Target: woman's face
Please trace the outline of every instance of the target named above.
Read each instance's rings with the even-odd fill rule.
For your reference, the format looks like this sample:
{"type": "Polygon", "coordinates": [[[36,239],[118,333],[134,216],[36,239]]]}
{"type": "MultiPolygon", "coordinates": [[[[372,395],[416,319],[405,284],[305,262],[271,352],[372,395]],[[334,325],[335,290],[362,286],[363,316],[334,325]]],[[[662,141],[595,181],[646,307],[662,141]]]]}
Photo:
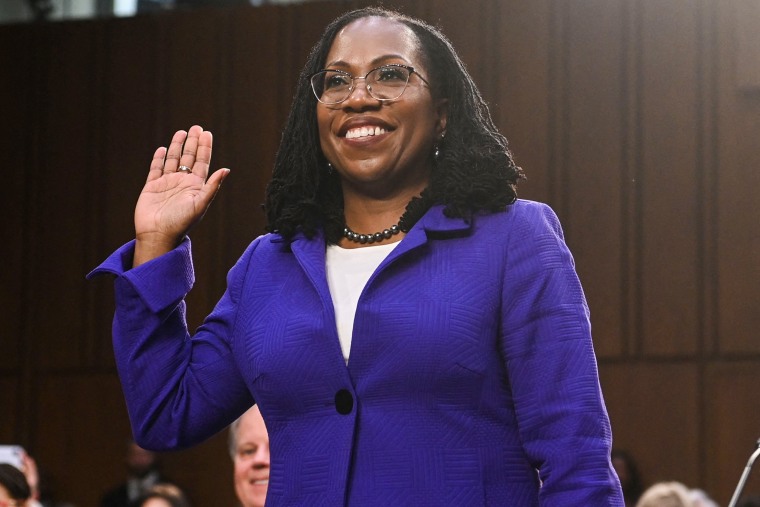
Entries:
{"type": "MultiPolygon", "coordinates": [[[[434,147],[446,125],[446,100],[434,100],[431,89],[416,73],[412,73],[407,87],[399,99],[382,102],[370,96],[362,79],[355,81],[355,89],[345,102],[333,105],[317,104],[317,117],[322,151],[341,177],[344,190],[382,198],[404,193],[418,194],[428,183],[434,147]],[[353,137],[362,127],[369,128],[376,134],[353,137]]],[[[402,23],[384,17],[365,17],[352,22],[341,30],[335,38],[326,59],[325,68],[342,70],[354,76],[364,77],[370,70],[386,64],[401,64],[411,66],[428,81],[429,75],[421,60],[418,39],[412,30],[402,23]]]]}

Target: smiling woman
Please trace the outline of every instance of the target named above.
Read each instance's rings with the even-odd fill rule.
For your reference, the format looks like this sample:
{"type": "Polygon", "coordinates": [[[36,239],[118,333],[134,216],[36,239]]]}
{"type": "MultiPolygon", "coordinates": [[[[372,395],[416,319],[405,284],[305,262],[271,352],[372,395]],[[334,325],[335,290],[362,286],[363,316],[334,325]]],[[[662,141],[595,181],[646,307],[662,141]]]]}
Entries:
{"type": "Polygon", "coordinates": [[[477,89],[448,40],[429,24],[391,11],[369,8],[346,13],[328,26],[303,68],[267,192],[268,234],[255,239],[229,274],[227,292],[192,337],[186,326],[184,297],[194,282],[188,230],[202,217],[229,170],[208,174],[212,135],[198,126],[176,133],[169,147],[157,149],[135,211],[136,240],[119,249],[94,272],[117,275],[114,347],[135,436],[147,448],[177,448],[203,441],[256,404],[266,422],[271,454],[268,470],[246,465],[264,448],[256,443],[238,448],[240,485],[262,486],[268,477],[267,504],[338,506],[624,505],[619,483],[610,462],[610,427],[599,385],[586,302],[557,218],[547,205],[516,199],[516,186],[522,176],[477,89]]]}

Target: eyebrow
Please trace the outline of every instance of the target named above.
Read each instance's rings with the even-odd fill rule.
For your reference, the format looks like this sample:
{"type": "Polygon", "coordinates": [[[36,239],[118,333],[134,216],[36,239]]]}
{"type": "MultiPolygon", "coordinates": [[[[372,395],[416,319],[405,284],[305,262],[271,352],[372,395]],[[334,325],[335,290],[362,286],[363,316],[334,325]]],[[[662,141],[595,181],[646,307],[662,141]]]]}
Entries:
{"type": "MultiPolygon", "coordinates": [[[[380,64],[382,62],[393,59],[399,59],[405,62],[409,63],[407,59],[400,55],[396,54],[387,54],[376,57],[369,64],[373,66],[380,64]]],[[[342,60],[338,60],[336,61],[327,63],[325,66],[326,68],[333,67],[348,67],[352,66],[349,63],[342,60]]]]}

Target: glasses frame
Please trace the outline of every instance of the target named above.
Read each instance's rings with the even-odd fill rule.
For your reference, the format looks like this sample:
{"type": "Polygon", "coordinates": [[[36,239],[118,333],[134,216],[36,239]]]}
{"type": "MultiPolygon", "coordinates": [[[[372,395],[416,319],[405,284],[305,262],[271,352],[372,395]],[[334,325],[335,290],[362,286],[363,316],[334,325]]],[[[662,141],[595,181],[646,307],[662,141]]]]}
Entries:
{"type": "Polygon", "coordinates": [[[349,99],[355,88],[355,80],[362,79],[366,80],[370,74],[378,70],[390,67],[401,68],[406,69],[409,73],[404,87],[398,96],[393,98],[379,98],[374,95],[370,86],[366,86],[367,93],[374,99],[382,102],[396,100],[400,98],[407,88],[412,74],[416,74],[424,83],[430,86],[429,82],[418,72],[411,66],[403,64],[392,63],[379,66],[370,70],[363,76],[354,76],[348,72],[337,69],[323,69],[312,74],[308,78],[314,95],[320,103],[327,105],[334,105],[342,103],[349,99]],[[317,92],[317,89],[314,82],[314,77],[329,71],[347,76],[351,81],[346,97],[339,101],[331,102],[327,102],[321,99],[317,92]]]}

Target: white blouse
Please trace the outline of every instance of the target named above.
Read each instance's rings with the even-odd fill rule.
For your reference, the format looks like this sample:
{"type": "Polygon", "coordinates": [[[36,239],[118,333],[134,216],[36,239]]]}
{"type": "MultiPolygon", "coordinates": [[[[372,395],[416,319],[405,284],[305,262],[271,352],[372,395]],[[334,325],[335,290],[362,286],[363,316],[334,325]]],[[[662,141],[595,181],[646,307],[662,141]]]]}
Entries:
{"type": "Polygon", "coordinates": [[[358,300],[369,278],[379,265],[396,246],[400,242],[395,242],[387,244],[350,249],[346,249],[335,245],[328,245],[326,252],[326,270],[328,284],[334,308],[337,326],[337,330],[344,359],[347,364],[350,351],[354,319],[358,300]]]}

